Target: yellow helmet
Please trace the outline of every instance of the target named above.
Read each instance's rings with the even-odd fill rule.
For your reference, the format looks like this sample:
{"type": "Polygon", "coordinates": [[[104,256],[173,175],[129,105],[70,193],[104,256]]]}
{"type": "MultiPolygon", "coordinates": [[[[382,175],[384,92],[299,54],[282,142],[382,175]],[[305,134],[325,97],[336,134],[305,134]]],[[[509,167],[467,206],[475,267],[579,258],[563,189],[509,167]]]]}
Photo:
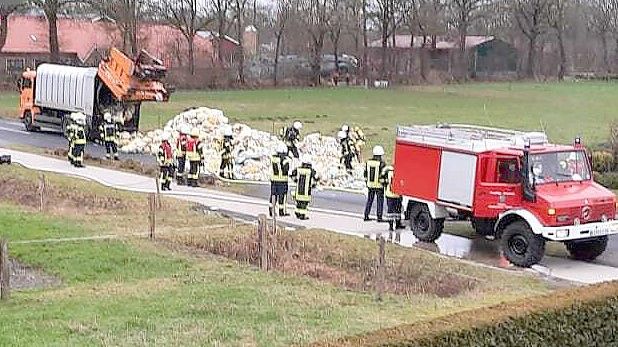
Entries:
{"type": "Polygon", "coordinates": [[[191,137],[199,137],[200,133],[198,128],[193,128],[191,131],[191,137]]]}

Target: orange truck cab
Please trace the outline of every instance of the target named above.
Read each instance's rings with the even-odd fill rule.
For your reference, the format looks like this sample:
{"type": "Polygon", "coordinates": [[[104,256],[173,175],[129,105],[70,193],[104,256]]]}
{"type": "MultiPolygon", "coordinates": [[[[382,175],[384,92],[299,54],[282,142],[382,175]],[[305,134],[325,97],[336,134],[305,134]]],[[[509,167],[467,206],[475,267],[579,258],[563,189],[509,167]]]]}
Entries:
{"type": "Polygon", "coordinates": [[[594,181],[590,161],[579,139],[571,145],[550,144],[544,133],[518,131],[466,125],[424,126],[399,127],[395,151],[393,190],[402,196],[407,219],[417,240],[434,242],[442,233],[445,218],[455,215],[469,219],[477,233],[499,239],[502,253],[513,264],[525,267],[538,263],[544,255],[546,241],[563,242],[573,258],[588,261],[595,259],[605,251],[609,235],[618,234],[618,222],[616,218],[616,195],[594,181]]]}
{"type": "Polygon", "coordinates": [[[145,101],[165,102],[169,100],[170,93],[162,81],[165,77],[166,69],[160,61],[143,51],[134,59],[129,58],[117,49],[112,48],[106,58],[101,61],[98,68],[90,67],[80,67],[52,64],[41,64],[34,70],[27,69],[18,83],[20,94],[20,115],[27,131],[36,131],[43,127],[59,130],[65,133],[69,122],[69,115],[77,111],[86,115],[86,126],[89,139],[95,139],[99,137],[98,127],[102,121],[104,113],[109,112],[116,116],[122,116],[125,131],[138,131],[141,103],[145,101]]]}

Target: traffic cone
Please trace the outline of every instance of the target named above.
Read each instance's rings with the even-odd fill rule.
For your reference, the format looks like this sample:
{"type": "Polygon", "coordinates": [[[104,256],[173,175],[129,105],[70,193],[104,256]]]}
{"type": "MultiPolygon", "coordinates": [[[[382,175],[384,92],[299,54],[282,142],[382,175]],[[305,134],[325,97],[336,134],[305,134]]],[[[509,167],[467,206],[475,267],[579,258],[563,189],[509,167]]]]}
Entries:
{"type": "Polygon", "coordinates": [[[512,265],[504,255],[501,251],[500,253],[500,257],[498,265],[498,267],[503,268],[508,268],[512,266],[512,265]]]}

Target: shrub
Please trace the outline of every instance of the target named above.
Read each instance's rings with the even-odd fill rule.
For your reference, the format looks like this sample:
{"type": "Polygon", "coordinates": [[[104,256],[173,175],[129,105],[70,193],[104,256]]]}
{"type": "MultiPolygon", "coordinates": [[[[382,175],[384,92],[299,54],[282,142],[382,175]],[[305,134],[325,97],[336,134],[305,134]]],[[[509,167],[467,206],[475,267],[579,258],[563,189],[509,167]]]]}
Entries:
{"type": "Polygon", "coordinates": [[[618,172],[604,172],[606,173],[595,172],[595,181],[607,188],[610,189],[614,190],[618,190],[618,172]]]}
{"type": "Polygon", "coordinates": [[[603,173],[611,171],[614,167],[615,162],[614,160],[614,156],[612,153],[605,151],[594,151],[592,154],[592,163],[594,171],[603,173]]]}

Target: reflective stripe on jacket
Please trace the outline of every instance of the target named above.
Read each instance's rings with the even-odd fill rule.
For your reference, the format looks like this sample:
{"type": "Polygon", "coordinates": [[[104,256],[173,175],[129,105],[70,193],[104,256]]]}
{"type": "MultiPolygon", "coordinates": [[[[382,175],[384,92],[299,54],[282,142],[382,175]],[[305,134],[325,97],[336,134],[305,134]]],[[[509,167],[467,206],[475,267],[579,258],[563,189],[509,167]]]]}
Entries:
{"type": "Polygon", "coordinates": [[[85,145],[87,143],[85,130],[83,126],[79,125],[76,125],[74,129],[73,136],[73,143],[76,144],[83,144],[85,145]]]}
{"type": "Polygon", "coordinates": [[[393,193],[392,187],[392,183],[394,175],[394,169],[392,166],[388,166],[383,169],[382,174],[383,179],[385,188],[385,196],[388,198],[399,198],[400,196],[394,192],[393,193]]]}
{"type": "Polygon", "coordinates": [[[296,179],[297,184],[295,198],[296,201],[311,201],[311,189],[314,184],[313,180],[314,172],[311,168],[300,167],[296,170],[297,172],[296,179]]]}
{"type": "Polygon", "coordinates": [[[366,166],[366,184],[368,188],[374,189],[378,189],[382,188],[380,168],[382,164],[379,160],[372,159],[367,161],[366,166]]]}
{"type": "Polygon", "coordinates": [[[115,142],[117,141],[117,137],[116,135],[117,131],[116,124],[112,123],[105,123],[101,125],[100,125],[99,129],[100,131],[100,135],[101,139],[106,142],[115,142]]]}
{"type": "Polygon", "coordinates": [[[271,180],[273,182],[283,182],[288,183],[289,167],[289,158],[286,156],[275,155],[271,157],[271,165],[272,169],[271,180]]]}

